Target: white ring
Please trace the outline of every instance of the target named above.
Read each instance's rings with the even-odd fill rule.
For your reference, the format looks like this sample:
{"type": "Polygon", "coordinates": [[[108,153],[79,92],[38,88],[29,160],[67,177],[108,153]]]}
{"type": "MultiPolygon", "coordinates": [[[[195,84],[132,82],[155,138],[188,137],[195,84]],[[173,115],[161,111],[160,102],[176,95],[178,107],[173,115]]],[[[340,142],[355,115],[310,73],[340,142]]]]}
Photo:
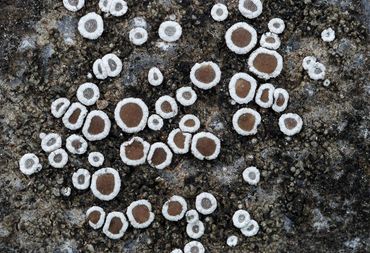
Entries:
{"type": "Polygon", "coordinates": [[[85,38],[92,40],[94,40],[100,37],[102,34],[104,30],[104,23],[102,17],[94,12],[91,12],[82,17],[81,18],[78,23],[78,29],[81,35],[85,38]],[[86,23],[92,20],[93,20],[94,20],[96,25],[95,31],[92,32],[87,30],[86,27],[86,23]]]}
{"type": "Polygon", "coordinates": [[[23,155],[19,161],[19,167],[22,173],[26,175],[31,175],[35,173],[40,171],[42,168],[39,159],[35,154],[31,153],[26,153],[28,154],[23,155]]]}
{"type": "Polygon", "coordinates": [[[164,21],[166,22],[162,22],[159,28],[158,32],[161,39],[167,42],[172,42],[176,41],[181,37],[182,33],[182,28],[179,23],[178,23],[174,21],[164,21]],[[169,29],[172,31],[167,31],[169,29]]]}
{"type": "Polygon", "coordinates": [[[111,239],[119,239],[123,236],[127,229],[129,224],[125,216],[122,212],[112,212],[107,215],[105,223],[103,227],[103,233],[108,237],[111,239]],[[122,226],[118,233],[116,234],[111,233],[109,230],[110,224],[112,219],[114,218],[117,217],[121,220],[122,224],[122,226]]]}
{"type": "Polygon", "coordinates": [[[232,121],[234,130],[239,134],[243,136],[247,136],[256,134],[258,125],[261,123],[261,118],[260,114],[256,111],[252,109],[248,108],[241,108],[243,109],[239,109],[233,116],[233,117],[232,121]],[[238,122],[240,117],[246,114],[250,114],[254,116],[255,117],[255,121],[252,129],[250,130],[245,130],[240,127],[238,122]]]}
{"type": "Polygon", "coordinates": [[[118,194],[120,190],[121,186],[121,179],[118,172],[115,169],[111,168],[104,168],[97,170],[92,176],[91,184],[90,188],[92,192],[97,198],[101,200],[108,201],[114,199],[118,194]],[[114,178],[114,187],[111,193],[107,194],[104,194],[99,191],[96,187],[97,180],[99,176],[103,175],[105,174],[112,174],[114,178]]]}

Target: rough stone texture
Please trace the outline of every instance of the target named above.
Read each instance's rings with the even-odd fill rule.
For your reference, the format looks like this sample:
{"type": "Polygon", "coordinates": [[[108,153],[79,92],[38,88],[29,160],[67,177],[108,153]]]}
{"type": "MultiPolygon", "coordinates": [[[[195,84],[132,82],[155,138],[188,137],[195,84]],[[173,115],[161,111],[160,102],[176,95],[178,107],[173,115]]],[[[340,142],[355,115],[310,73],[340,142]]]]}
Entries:
{"type": "MultiPolygon", "coordinates": [[[[370,252],[369,129],[370,73],[369,50],[370,8],[368,0],[292,0],[282,1],[264,0],[264,13],[255,20],[248,21],[262,34],[267,31],[267,21],[274,17],[282,17],[287,25],[279,51],[285,59],[283,74],[270,82],[288,90],[291,98],[287,111],[300,113],[304,120],[304,130],[298,135],[288,139],[279,131],[277,124],[279,115],[270,110],[258,109],[263,119],[257,135],[253,137],[240,137],[232,129],[231,116],[240,106],[232,105],[227,90],[227,84],[233,73],[246,70],[246,57],[233,54],[227,49],[223,37],[226,29],[236,22],[245,20],[237,10],[236,0],[228,1],[230,16],[224,23],[214,23],[209,14],[214,1],[180,0],[128,1],[129,11],[124,17],[105,17],[105,32],[97,41],[87,41],[80,36],[76,28],[79,17],[90,11],[100,12],[96,1],[87,1],[87,6],[77,13],[67,11],[59,0],[1,0],[0,5],[0,120],[1,124],[0,153],[0,252],[169,252],[176,247],[182,248],[190,239],[186,236],[184,220],[177,224],[166,221],[160,214],[161,206],[167,198],[175,194],[184,196],[193,209],[195,197],[201,191],[213,192],[219,202],[219,207],[213,215],[203,219],[207,231],[201,240],[209,252],[370,252]],[[127,167],[119,160],[119,145],[128,138],[114,123],[110,135],[106,140],[90,144],[89,151],[101,151],[106,157],[105,165],[119,169],[124,185],[117,198],[107,203],[100,202],[88,191],[72,190],[71,196],[65,198],[59,191],[71,185],[72,172],[81,167],[94,171],[88,164],[86,156],[70,156],[70,161],[64,169],[53,169],[47,165],[47,155],[41,152],[39,132],[57,131],[65,138],[72,133],[64,128],[61,121],[53,118],[49,111],[51,101],[64,95],[76,102],[75,93],[79,84],[86,82],[94,60],[110,52],[116,53],[125,63],[120,77],[103,81],[91,80],[99,85],[102,95],[98,105],[105,110],[112,120],[115,104],[122,98],[132,96],[143,98],[153,113],[155,100],[162,95],[168,94],[174,96],[176,88],[190,84],[189,73],[191,66],[196,62],[212,60],[220,64],[223,76],[221,84],[209,91],[197,90],[199,99],[193,107],[180,109],[180,114],[193,113],[200,117],[203,129],[217,134],[222,140],[222,151],[219,159],[213,162],[200,162],[190,155],[176,156],[170,168],[158,171],[146,165],[136,168],[127,167]],[[101,205],[106,211],[125,211],[130,202],[145,197],[153,204],[156,219],[149,229],[142,230],[130,228],[122,239],[115,241],[107,239],[101,231],[93,231],[84,221],[84,212],[93,204],[101,205]],[[239,208],[246,208],[261,227],[259,234],[252,238],[245,238],[231,223],[232,213],[239,208]],[[311,81],[300,65],[306,55],[314,55],[326,66],[331,85],[325,88],[321,82],[311,81]],[[183,36],[178,43],[166,44],[160,41],[156,32],[161,21],[174,18],[182,24],[183,36]],[[148,23],[149,41],[144,46],[135,47],[129,43],[128,34],[134,17],[144,17],[148,23]],[[25,152],[34,152],[42,159],[43,171],[29,178],[18,170],[18,160],[25,152]],[[241,172],[248,165],[256,165],[262,172],[261,183],[256,187],[251,187],[242,181],[241,172]],[[150,67],[157,65],[163,70],[165,82],[162,86],[154,88],[147,83],[146,74],[150,67]],[[321,31],[330,26],[336,31],[336,41],[325,44],[320,38],[321,31]],[[232,234],[238,235],[241,243],[233,249],[226,247],[226,238],[232,234]]],[[[171,129],[177,126],[180,116],[167,122],[163,131],[155,133],[147,129],[139,134],[150,142],[165,140],[171,129]]],[[[252,102],[250,108],[258,108],[252,102]]]]}

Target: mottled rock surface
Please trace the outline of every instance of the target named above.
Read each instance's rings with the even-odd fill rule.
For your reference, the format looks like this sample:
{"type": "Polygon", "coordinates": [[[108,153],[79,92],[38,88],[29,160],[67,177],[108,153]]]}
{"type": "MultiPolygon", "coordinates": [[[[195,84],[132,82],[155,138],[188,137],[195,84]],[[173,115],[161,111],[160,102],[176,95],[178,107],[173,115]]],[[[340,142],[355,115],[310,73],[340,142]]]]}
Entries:
{"type": "Polygon", "coordinates": [[[168,252],[190,241],[185,232],[186,222],[172,223],[165,220],[160,213],[161,205],[173,194],[183,195],[193,209],[195,197],[201,191],[211,191],[219,201],[219,207],[213,215],[203,219],[207,231],[201,240],[209,252],[370,252],[370,206],[369,178],[370,174],[369,149],[370,139],[369,106],[370,102],[369,55],[370,6],[368,0],[292,0],[282,1],[264,0],[264,13],[255,20],[247,21],[261,34],[267,31],[267,22],[274,17],[282,17],[288,26],[281,37],[282,47],[278,50],[285,59],[283,74],[270,82],[289,91],[291,98],[287,111],[299,113],[304,121],[303,132],[289,139],[279,131],[277,123],[279,115],[271,110],[262,110],[253,103],[249,106],[261,112],[262,124],[256,137],[240,137],[232,130],[231,115],[240,107],[232,104],[227,91],[228,81],[235,72],[246,71],[246,57],[233,54],[226,47],[223,36],[227,28],[237,21],[245,20],[237,10],[236,0],[228,1],[230,16],[225,22],[217,23],[209,17],[213,1],[167,0],[140,1],[128,0],[129,12],[123,17],[105,17],[105,32],[97,41],[88,41],[79,35],[76,27],[79,17],[91,11],[99,12],[97,1],[86,1],[87,5],[77,13],[67,11],[59,0],[1,0],[0,5],[0,120],[1,124],[0,153],[0,252],[168,252]],[[87,161],[87,156],[70,156],[70,161],[64,169],[54,169],[47,165],[47,155],[40,150],[39,132],[58,132],[65,138],[71,134],[59,120],[53,118],[49,111],[51,102],[58,97],[65,96],[76,102],[75,92],[80,84],[89,80],[98,84],[102,94],[98,106],[104,109],[112,120],[115,105],[121,98],[132,96],[142,98],[153,113],[155,100],[162,95],[174,95],[177,88],[190,84],[189,72],[193,63],[211,59],[219,64],[222,70],[222,82],[210,91],[197,90],[198,100],[195,105],[181,109],[178,117],[166,122],[164,130],[156,133],[147,129],[138,135],[152,143],[160,140],[165,141],[169,132],[176,127],[181,115],[191,113],[198,115],[203,129],[217,134],[222,139],[222,151],[218,160],[211,162],[200,162],[190,155],[176,156],[171,166],[163,171],[157,171],[147,165],[133,168],[124,165],[119,158],[119,145],[130,137],[123,134],[115,123],[107,140],[90,144],[89,151],[101,151],[106,157],[105,165],[116,168],[121,174],[123,186],[117,198],[107,203],[99,202],[90,192],[73,190],[68,198],[61,194],[62,187],[72,187],[71,177],[73,172],[81,167],[94,171],[87,161]],[[93,204],[101,205],[106,211],[125,211],[130,202],[145,197],[152,203],[156,218],[150,228],[143,230],[130,228],[121,240],[111,241],[100,231],[94,231],[85,223],[84,212],[93,204]],[[102,81],[86,78],[95,60],[110,52],[116,53],[124,62],[123,71],[119,77],[102,81]],[[232,225],[231,216],[237,208],[246,208],[262,228],[256,237],[246,238],[232,225]],[[325,88],[320,81],[311,81],[301,66],[301,60],[308,55],[314,55],[326,66],[331,85],[325,88]],[[158,38],[157,30],[161,22],[173,18],[183,26],[183,36],[176,44],[165,44],[158,38]],[[128,33],[135,17],[144,17],[148,24],[149,40],[144,46],[136,47],[129,43],[128,33]],[[44,167],[41,172],[28,178],[18,170],[18,161],[25,152],[35,152],[40,158],[44,167]],[[244,167],[256,165],[262,172],[261,181],[256,188],[243,183],[241,174],[244,167]],[[146,73],[154,64],[164,71],[165,83],[155,89],[147,81],[146,73]],[[331,26],[336,32],[336,41],[325,44],[320,37],[321,31],[331,26]],[[226,246],[226,238],[233,234],[238,235],[241,243],[233,249],[226,246]]]}

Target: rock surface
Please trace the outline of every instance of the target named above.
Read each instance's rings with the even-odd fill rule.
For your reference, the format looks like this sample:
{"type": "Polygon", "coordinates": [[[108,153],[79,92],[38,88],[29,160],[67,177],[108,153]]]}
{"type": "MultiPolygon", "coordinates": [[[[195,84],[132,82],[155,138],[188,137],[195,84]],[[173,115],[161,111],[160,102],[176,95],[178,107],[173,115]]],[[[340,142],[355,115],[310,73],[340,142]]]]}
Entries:
{"type": "MultiPolygon", "coordinates": [[[[166,0],[140,1],[128,0],[129,12],[123,17],[104,17],[105,29],[103,36],[95,41],[88,41],[79,35],[76,27],[79,17],[91,11],[99,12],[96,1],[88,1],[85,7],[77,13],[67,11],[60,0],[2,0],[0,4],[0,115],[1,128],[0,149],[0,252],[168,252],[190,241],[185,232],[186,222],[170,223],[160,215],[161,206],[172,194],[183,195],[193,209],[195,197],[201,191],[211,191],[219,201],[219,207],[215,213],[204,220],[206,231],[201,240],[209,252],[370,252],[370,206],[369,199],[370,154],[369,117],[370,91],[369,50],[370,6],[367,0],[312,0],[264,1],[264,10],[261,16],[247,22],[254,26],[260,35],[267,30],[267,23],[272,17],[284,18],[287,28],[281,36],[282,46],[279,50],[285,60],[283,74],[270,82],[289,91],[291,99],[287,111],[299,113],[304,121],[303,131],[297,136],[286,138],[279,130],[277,124],[279,115],[271,110],[260,110],[262,123],[255,137],[240,137],[232,129],[231,116],[239,107],[232,104],[227,91],[228,81],[235,72],[246,71],[246,57],[233,54],[227,48],[224,41],[225,30],[235,22],[245,20],[237,10],[237,0],[228,1],[230,16],[225,22],[216,23],[209,16],[213,1],[166,0]],[[119,145],[130,137],[122,133],[117,125],[113,124],[110,136],[105,141],[89,144],[89,151],[101,151],[106,157],[105,165],[116,168],[121,174],[123,186],[117,198],[107,203],[100,202],[88,191],[81,192],[74,189],[69,197],[61,195],[61,189],[72,186],[71,177],[74,171],[81,167],[94,171],[88,164],[86,156],[71,156],[68,165],[63,169],[54,169],[47,165],[47,155],[41,152],[39,132],[58,132],[65,138],[72,134],[50,114],[50,104],[56,98],[64,96],[76,101],[75,93],[80,83],[91,80],[99,85],[102,95],[98,103],[113,120],[114,105],[123,98],[131,96],[143,98],[153,113],[155,100],[162,95],[174,95],[177,88],[190,84],[189,73],[192,64],[209,60],[219,63],[223,77],[221,83],[210,91],[197,90],[198,100],[193,106],[181,109],[179,117],[166,122],[163,131],[154,132],[147,129],[139,135],[152,143],[160,140],[165,141],[169,132],[176,127],[181,115],[191,113],[198,115],[202,123],[202,128],[218,135],[222,142],[221,156],[214,162],[198,161],[190,155],[176,156],[170,168],[158,172],[147,165],[133,168],[124,165],[119,158],[119,145]],[[84,222],[84,213],[93,204],[101,205],[107,211],[125,211],[130,202],[145,197],[152,203],[156,218],[150,228],[143,230],[130,228],[122,239],[113,242],[100,231],[94,231],[84,222]],[[102,81],[86,78],[95,60],[110,52],[116,53],[124,62],[123,71],[119,77],[102,81]],[[260,225],[260,231],[256,237],[246,238],[232,225],[231,216],[239,208],[246,208],[260,225]],[[331,85],[325,88],[320,81],[311,81],[301,66],[302,59],[308,55],[314,55],[326,66],[331,85]],[[183,26],[183,36],[176,44],[165,44],[158,37],[157,30],[161,22],[174,18],[183,26]],[[135,17],[143,17],[148,24],[149,40],[144,46],[134,47],[127,38],[135,17]],[[18,170],[18,160],[26,152],[35,152],[40,158],[44,167],[41,172],[28,178],[18,170]],[[241,173],[245,167],[256,165],[261,171],[261,181],[256,188],[243,183],[241,173]],[[148,84],[146,74],[152,66],[159,66],[165,77],[165,84],[154,88],[148,84]],[[320,37],[321,31],[331,26],[337,33],[333,43],[324,43],[320,37]],[[234,249],[226,245],[227,236],[237,234],[241,242],[234,249]]],[[[258,109],[253,102],[249,107],[258,109]]]]}

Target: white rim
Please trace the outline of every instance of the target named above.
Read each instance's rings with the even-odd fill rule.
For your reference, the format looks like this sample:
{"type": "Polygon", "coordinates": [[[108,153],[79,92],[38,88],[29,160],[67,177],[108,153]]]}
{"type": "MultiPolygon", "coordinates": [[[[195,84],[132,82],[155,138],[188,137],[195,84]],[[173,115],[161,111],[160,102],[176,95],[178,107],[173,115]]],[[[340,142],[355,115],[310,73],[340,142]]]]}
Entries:
{"type": "Polygon", "coordinates": [[[215,86],[220,82],[221,78],[221,71],[219,67],[216,63],[208,61],[209,62],[196,63],[192,68],[190,74],[190,78],[193,84],[199,88],[202,89],[207,90],[215,86]],[[215,73],[215,78],[209,83],[204,83],[198,80],[195,75],[196,71],[202,67],[209,65],[213,68],[213,69],[215,73]]]}
{"type": "Polygon", "coordinates": [[[112,212],[107,215],[105,223],[103,229],[103,233],[108,237],[111,239],[118,239],[122,237],[126,231],[128,227],[128,222],[125,216],[122,212],[112,212]],[[116,217],[120,218],[122,223],[122,227],[119,232],[120,233],[114,234],[112,234],[109,230],[110,223],[111,221],[114,217],[116,217]]]}
{"type": "Polygon", "coordinates": [[[249,70],[258,76],[259,78],[267,80],[268,79],[277,77],[281,72],[283,68],[283,59],[281,55],[278,52],[271,50],[263,48],[258,48],[258,49],[252,52],[248,60],[249,70]],[[272,55],[276,58],[277,62],[277,65],[275,69],[272,73],[269,73],[261,72],[255,68],[253,64],[254,60],[258,54],[263,53],[267,54],[272,55]]]}
{"type": "Polygon", "coordinates": [[[125,15],[127,13],[128,7],[126,1],[120,0],[112,0],[110,6],[110,13],[114,16],[119,17],[125,15]],[[117,4],[121,4],[122,8],[118,10],[117,11],[116,6],[117,4]]]}
{"type": "Polygon", "coordinates": [[[68,156],[67,152],[63,149],[62,150],[61,148],[54,151],[49,154],[48,159],[50,165],[55,168],[62,168],[67,164],[68,160],[68,156]],[[56,155],[61,155],[61,160],[58,162],[54,160],[56,155]]]}
{"type": "Polygon", "coordinates": [[[42,151],[49,153],[56,150],[57,149],[61,148],[62,144],[62,139],[60,135],[55,133],[50,133],[42,137],[41,144],[42,151]],[[50,140],[54,140],[54,143],[52,144],[48,144],[50,140]]]}
{"type": "Polygon", "coordinates": [[[235,247],[238,243],[238,237],[233,235],[231,237],[230,235],[227,239],[227,245],[230,247],[235,247]]]}
{"type": "Polygon", "coordinates": [[[121,100],[117,105],[115,109],[115,118],[117,125],[121,128],[123,132],[130,133],[135,133],[141,131],[145,128],[147,122],[148,114],[149,114],[147,105],[140,99],[136,98],[128,98],[121,100]],[[134,127],[128,127],[122,120],[120,116],[120,111],[123,106],[130,103],[133,103],[138,105],[142,110],[142,118],[138,125],[134,127]]]}
{"type": "Polygon", "coordinates": [[[145,163],[150,146],[150,144],[139,137],[134,137],[127,141],[122,143],[120,147],[120,156],[123,162],[128,165],[131,166],[137,166],[145,163]],[[130,145],[135,141],[140,142],[143,146],[143,157],[137,160],[132,160],[127,157],[126,152],[126,147],[130,145]]]}
{"type": "Polygon", "coordinates": [[[161,142],[157,142],[153,144],[152,144],[149,151],[147,159],[149,164],[153,167],[157,169],[161,170],[165,168],[171,164],[173,155],[169,147],[165,144],[161,142]],[[158,165],[154,165],[152,162],[152,160],[154,153],[157,148],[161,148],[165,151],[167,155],[165,161],[162,163],[158,165]]]}
{"type": "Polygon", "coordinates": [[[106,55],[102,58],[103,64],[103,65],[105,68],[109,77],[114,77],[118,76],[121,72],[123,67],[122,62],[117,55],[116,55],[112,53],[106,55]],[[116,68],[112,70],[109,63],[111,60],[115,62],[116,68]]]}
{"type": "Polygon", "coordinates": [[[261,46],[268,49],[272,49],[275,50],[279,48],[281,44],[280,38],[276,34],[271,32],[266,32],[268,33],[265,33],[261,36],[260,43],[261,46]],[[267,37],[268,38],[271,37],[274,39],[274,43],[271,43],[267,41],[267,37]]]}
{"type": "Polygon", "coordinates": [[[241,229],[242,234],[247,237],[249,237],[253,236],[257,234],[259,230],[259,226],[257,222],[255,220],[251,220],[247,225],[247,226],[241,229]]]}
{"type": "Polygon", "coordinates": [[[185,114],[181,119],[179,123],[179,128],[184,132],[194,133],[195,132],[200,128],[200,120],[195,115],[191,114],[185,114]],[[191,127],[186,126],[185,123],[185,122],[189,120],[193,120],[195,124],[191,127]]]}
{"type": "Polygon", "coordinates": [[[250,214],[245,210],[237,210],[233,215],[232,219],[234,227],[239,228],[239,229],[244,227],[249,223],[250,219],[250,214]],[[244,217],[243,220],[240,220],[241,215],[242,216],[244,217]]]}
{"type": "Polygon", "coordinates": [[[148,80],[150,84],[150,85],[154,86],[158,86],[162,84],[164,79],[162,72],[157,67],[153,67],[149,70],[148,75],[148,80]],[[154,77],[156,76],[157,78],[154,77]]]}
{"type": "Polygon", "coordinates": [[[251,185],[257,185],[259,183],[260,179],[260,171],[255,167],[249,167],[244,170],[242,175],[245,182],[246,182],[251,185]],[[251,173],[254,176],[252,177],[251,178],[251,173]]]}
{"type": "Polygon", "coordinates": [[[274,90],[274,103],[272,107],[273,110],[277,112],[283,112],[287,107],[289,99],[289,94],[286,90],[281,88],[278,88],[274,90]],[[277,101],[279,97],[279,95],[282,95],[284,98],[284,102],[282,106],[277,105],[277,101]]]}
{"type": "Polygon", "coordinates": [[[153,212],[152,211],[152,207],[149,201],[142,199],[143,200],[138,200],[133,202],[129,205],[127,209],[126,214],[132,226],[139,229],[146,228],[151,225],[151,224],[154,220],[155,216],[153,212]],[[149,217],[147,221],[143,223],[141,223],[137,222],[132,212],[135,207],[142,205],[143,205],[147,207],[149,211],[149,217]]]}
{"type": "Polygon", "coordinates": [[[246,54],[252,50],[255,46],[257,43],[257,33],[255,29],[251,26],[245,22],[238,22],[231,26],[226,32],[225,37],[226,43],[229,49],[233,52],[237,54],[246,54]],[[235,30],[239,29],[240,28],[241,28],[248,31],[251,35],[251,40],[249,44],[248,45],[244,47],[240,47],[234,44],[232,40],[232,35],[235,30]]]}
{"type": "Polygon", "coordinates": [[[85,83],[81,85],[80,85],[77,91],[77,99],[83,104],[87,106],[90,106],[96,103],[100,96],[100,92],[98,87],[96,84],[92,83],[85,83]],[[87,89],[91,89],[93,93],[91,98],[87,98],[84,93],[87,89]]]}
{"type": "Polygon", "coordinates": [[[91,185],[90,187],[92,192],[98,199],[102,200],[107,201],[111,200],[117,196],[120,190],[121,186],[121,180],[119,174],[115,169],[111,168],[102,168],[95,172],[92,176],[91,185]],[[108,195],[100,193],[96,187],[96,182],[97,178],[101,175],[105,174],[107,173],[112,174],[114,177],[115,182],[113,191],[109,194],[108,195]]]}
{"type": "Polygon", "coordinates": [[[146,42],[148,38],[148,34],[146,30],[145,29],[141,27],[138,27],[131,30],[130,29],[129,35],[129,39],[134,45],[138,45],[138,46],[142,45],[146,42]],[[140,34],[141,37],[139,38],[137,38],[136,34],[140,34]]]}
{"type": "Polygon", "coordinates": [[[94,62],[93,67],[93,72],[97,79],[98,79],[102,80],[107,78],[108,76],[107,70],[105,64],[102,59],[98,59],[94,62]]]}
{"type": "Polygon", "coordinates": [[[101,214],[100,215],[98,222],[95,224],[90,221],[89,220],[89,225],[94,229],[98,229],[102,227],[104,223],[106,214],[105,213],[105,212],[101,207],[97,206],[91,206],[86,212],[86,217],[88,217],[92,212],[97,211],[101,214]]]}
{"type": "Polygon", "coordinates": [[[41,164],[38,162],[40,162],[38,157],[34,154],[32,153],[28,153],[24,155],[23,155],[19,161],[19,167],[22,173],[26,175],[31,175],[41,170],[42,168],[41,164]],[[26,162],[30,160],[32,160],[33,163],[30,167],[26,162]]]}
{"type": "Polygon", "coordinates": [[[179,103],[184,106],[189,106],[193,105],[196,101],[197,99],[197,95],[193,89],[189,86],[185,87],[182,87],[178,89],[177,88],[176,94],[176,98],[179,103]],[[183,95],[185,93],[189,93],[191,94],[191,98],[189,99],[184,98],[183,95]]]}
{"type": "Polygon", "coordinates": [[[64,98],[59,98],[52,102],[51,107],[51,111],[52,115],[56,118],[61,118],[67,110],[71,103],[70,102],[68,99],[63,97],[64,98]],[[62,102],[62,104],[58,109],[58,105],[61,104],[62,102]]]}
{"type": "Polygon", "coordinates": [[[193,155],[197,158],[201,160],[205,160],[204,159],[208,160],[212,160],[217,158],[220,152],[221,144],[220,139],[216,136],[208,132],[201,132],[196,134],[195,134],[192,139],[191,150],[193,155]],[[208,138],[214,141],[216,146],[215,150],[213,154],[209,156],[205,156],[199,152],[196,146],[199,139],[204,137],[207,138],[208,138]]]}
{"type": "Polygon", "coordinates": [[[233,116],[233,120],[232,121],[234,129],[237,133],[244,136],[253,135],[257,133],[257,130],[258,126],[261,122],[261,118],[260,114],[256,111],[252,109],[248,108],[241,108],[243,109],[239,109],[233,116]],[[241,128],[238,123],[239,117],[245,114],[252,114],[255,118],[255,122],[254,126],[250,131],[246,131],[241,128]]]}
{"type": "Polygon", "coordinates": [[[82,127],[84,120],[87,114],[87,110],[86,107],[81,104],[77,102],[74,102],[69,108],[64,115],[62,119],[63,123],[64,123],[65,127],[71,130],[76,130],[82,127]],[[69,119],[70,117],[76,109],[80,109],[80,113],[76,123],[70,123],[69,119]]]}
{"type": "Polygon", "coordinates": [[[99,7],[101,11],[108,13],[110,9],[110,7],[112,0],[100,0],[99,3],[99,7]]]}
{"type": "Polygon", "coordinates": [[[151,130],[158,131],[163,128],[164,123],[163,119],[158,115],[156,114],[151,115],[148,119],[148,126],[151,130]],[[156,121],[158,123],[153,123],[156,121]]]}
{"type": "Polygon", "coordinates": [[[196,196],[196,201],[195,205],[198,212],[204,215],[208,215],[213,213],[216,210],[217,206],[217,202],[216,198],[210,193],[204,192],[196,196]],[[202,206],[202,200],[205,199],[209,199],[211,203],[211,207],[207,209],[202,206]]]}
{"type": "Polygon", "coordinates": [[[82,17],[81,18],[78,23],[78,29],[81,35],[85,38],[89,39],[94,40],[100,37],[102,34],[104,30],[104,23],[102,17],[94,12],[91,12],[82,17]],[[95,31],[94,32],[90,32],[86,30],[85,25],[85,23],[89,21],[90,20],[95,20],[97,26],[95,31]]]}
{"type": "Polygon", "coordinates": [[[321,33],[321,37],[324,42],[330,42],[334,41],[335,37],[335,31],[331,28],[327,28],[329,29],[326,29],[321,33]]]}
{"type": "Polygon", "coordinates": [[[310,78],[314,80],[321,80],[325,79],[326,69],[326,68],[322,63],[316,62],[314,64],[310,65],[310,67],[308,69],[308,73],[310,78]],[[319,74],[318,72],[317,74],[317,70],[320,70],[319,74]]]}
{"type": "Polygon", "coordinates": [[[239,10],[243,16],[249,19],[252,19],[257,17],[262,13],[263,7],[262,2],[259,0],[251,0],[256,6],[257,10],[256,11],[252,11],[248,9],[245,8],[244,5],[245,0],[239,0],[239,4],[238,6],[239,10]]]}
{"type": "Polygon", "coordinates": [[[187,210],[187,204],[186,200],[182,197],[177,195],[173,195],[169,200],[165,202],[162,208],[162,214],[167,220],[172,221],[177,221],[181,220],[184,216],[187,210]],[[183,209],[182,210],[180,214],[173,216],[168,213],[168,209],[170,201],[171,202],[179,202],[183,209]]]}
{"type": "Polygon", "coordinates": [[[195,222],[199,220],[199,216],[198,212],[194,209],[190,209],[192,210],[187,211],[185,215],[187,223],[191,223],[195,222]]]}
{"type": "Polygon", "coordinates": [[[249,102],[253,100],[255,93],[257,85],[257,81],[251,76],[245,73],[236,73],[231,79],[229,83],[229,93],[231,97],[236,103],[241,104],[248,104],[249,102]],[[237,82],[240,78],[250,83],[250,88],[249,92],[246,97],[239,97],[236,92],[236,86],[237,82]]]}
{"type": "Polygon", "coordinates": [[[214,5],[211,10],[211,15],[214,20],[219,22],[222,21],[226,20],[226,19],[228,16],[228,11],[227,7],[224,4],[218,3],[214,5]],[[219,11],[222,11],[222,13],[220,16],[219,11]]]}
{"type": "Polygon", "coordinates": [[[183,132],[179,129],[173,129],[168,136],[167,141],[168,144],[171,148],[175,154],[185,154],[189,152],[190,144],[192,135],[188,133],[183,132]],[[182,148],[178,147],[175,142],[174,139],[176,135],[176,134],[181,133],[185,138],[184,143],[184,147],[182,148]]]}
{"type": "Polygon", "coordinates": [[[155,106],[156,113],[162,117],[162,118],[167,119],[171,118],[176,116],[178,112],[178,106],[175,99],[167,95],[161,97],[156,101],[155,106]],[[161,107],[163,102],[168,102],[171,106],[171,112],[164,112],[161,107]]]}
{"type": "Polygon", "coordinates": [[[268,29],[269,27],[270,32],[277,34],[281,34],[285,29],[285,24],[283,20],[279,18],[274,18],[270,20],[268,24],[268,29]],[[279,27],[275,27],[274,24],[279,24],[279,27]]]}
{"type": "Polygon", "coordinates": [[[316,57],[312,56],[308,56],[304,58],[302,62],[302,65],[305,70],[307,70],[315,63],[316,63],[317,60],[316,57]]]}
{"type": "Polygon", "coordinates": [[[78,10],[82,9],[83,5],[84,7],[85,1],[86,0],[78,0],[77,5],[71,5],[69,1],[70,0],[63,0],[63,4],[66,9],[73,12],[77,12],[78,10]]]}
{"type": "Polygon", "coordinates": [[[292,136],[300,132],[302,128],[303,124],[302,118],[297,114],[291,113],[286,113],[288,114],[283,114],[279,119],[279,127],[281,131],[282,132],[286,135],[288,136],[292,136]],[[285,126],[285,122],[283,121],[288,118],[294,118],[292,119],[296,120],[297,124],[293,129],[289,129],[285,126]]]}
{"type": "Polygon", "coordinates": [[[184,253],[191,253],[193,252],[192,249],[194,247],[198,248],[198,253],[203,253],[205,252],[205,248],[204,248],[203,244],[197,241],[192,241],[188,243],[184,246],[184,253]]]}
{"type": "Polygon", "coordinates": [[[88,144],[85,139],[82,136],[74,134],[70,136],[66,139],[66,148],[70,153],[75,154],[84,154],[87,150],[88,144]],[[81,143],[81,147],[78,149],[77,149],[73,146],[73,142],[77,140],[81,143]]]}
{"type": "Polygon", "coordinates": [[[109,134],[111,126],[111,122],[108,116],[105,112],[99,110],[95,110],[93,111],[92,111],[87,115],[85,123],[83,127],[82,132],[86,139],[90,141],[96,141],[101,140],[107,137],[109,134]],[[92,134],[88,131],[92,120],[94,117],[98,117],[102,119],[104,122],[104,130],[97,134],[92,134]]]}
{"type": "Polygon", "coordinates": [[[79,190],[85,190],[89,188],[90,184],[91,175],[89,171],[85,169],[78,169],[77,171],[73,173],[72,178],[72,183],[75,188],[79,190]],[[78,179],[81,175],[84,176],[84,183],[81,184],[78,180],[78,179]]]}
{"type": "Polygon", "coordinates": [[[99,152],[91,152],[88,157],[88,162],[94,167],[101,167],[99,166],[103,165],[105,159],[103,154],[99,152]],[[98,159],[98,161],[95,161],[94,158],[97,157],[98,159]]]}
{"type": "Polygon", "coordinates": [[[267,83],[260,85],[260,86],[257,91],[257,93],[255,99],[256,104],[263,108],[267,108],[271,107],[274,101],[274,92],[275,88],[272,84],[268,83],[267,83]],[[268,91],[268,100],[267,102],[263,102],[261,99],[263,92],[267,89],[268,91]]]}
{"type": "Polygon", "coordinates": [[[186,227],[186,231],[188,236],[193,239],[198,239],[204,235],[205,228],[203,222],[199,220],[192,223],[188,223],[186,227]],[[197,231],[199,232],[194,232],[193,229],[194,226],[197,226],[199,230],[197,231]]]}
{"type": "Polygon", "coordinates": [[[161,24],[158,31],[159,35],[159,37],[163,40],[167,42],[174,42],[178,40],[181,37],[182,33],[182,28],[179,23],[178,23],[174,21],[166,21],[162,23],[161,24]],[[166,32],[166,28],[167,29],[170,27],[175,30],[173,34],[172,35],[168,35],[166,32]]]}

